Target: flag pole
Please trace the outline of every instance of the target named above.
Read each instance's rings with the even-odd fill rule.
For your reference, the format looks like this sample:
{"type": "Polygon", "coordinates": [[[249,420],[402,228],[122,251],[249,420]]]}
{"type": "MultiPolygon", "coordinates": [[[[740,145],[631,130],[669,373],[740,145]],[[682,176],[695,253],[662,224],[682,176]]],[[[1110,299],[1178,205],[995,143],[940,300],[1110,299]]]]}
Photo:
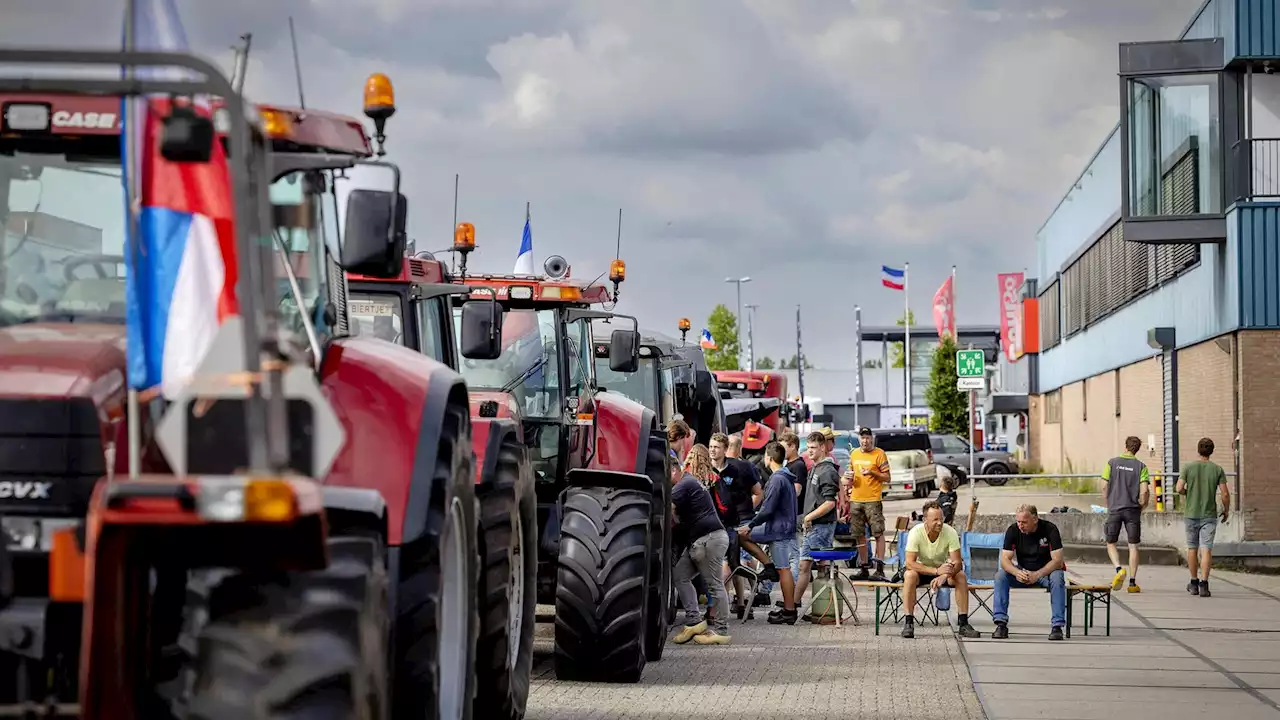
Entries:
{"type": "MultiPolygon", "coordinates": [[[[130,129],[137,127],[139,103],[131,102],[132,98],[127,96],[121,99],[125,106],[126,125],[123,138],[124,147],[127,237],[126,241],[131,263],[131,275],[137,271],[137,243],[138,219],[136,210],[138,197],[138,168],[136,143],[129,141],[137,135],[130,129]],[[133,112],[128,111],[128,105],[133,105],[133,112]]],[[[128,471],[130,480],[137,480],[140,474],[141,440],[140,401],[137,389],[130,383],[127,393],[127,439],[128,471]]],[[[127,53],[135,50],[136,0],[127,0],[125,11],[124,48],[127,53]]],[[[132,80],[135,75],[135,68],[130,65],[125,68],[126,78],[132,80]]],[[[109,478],[113,473],[116,459],[110,458],[107,464],[109,478]]]]}
{"type": "Polygon", "coordinates": [[[905,333],[904,344],[904,383],[905,391],[904,402],[905,408],[904,427],[912,428],[911,415],[911,379],[910,374],[911,370],[910,341],[911,316],[909,304],[909,263],[904,263],[903,286],[905,311],[904,320],[905,333]]]}

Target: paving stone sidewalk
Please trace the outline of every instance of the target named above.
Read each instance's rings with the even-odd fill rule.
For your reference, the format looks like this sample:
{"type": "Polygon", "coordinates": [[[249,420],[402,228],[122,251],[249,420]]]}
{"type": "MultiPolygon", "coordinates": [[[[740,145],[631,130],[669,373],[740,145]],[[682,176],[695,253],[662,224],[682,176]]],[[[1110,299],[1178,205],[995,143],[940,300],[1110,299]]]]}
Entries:
{"type": "MultiPolygon", "coordinates": [[[[1087,638],[1081,633],[1082,601],[1077,597],[1073,639],[1062,642],[1048,642],[1049,600],[1044,592],[1018,591],[1011,594],[1010,638],[1001,642],[987,638],[962,644],[973,682],[987,717],[993,720],[1099,720],[1107,718],[1174,720],[1218,716],[1235,720],[1280,719],[1280,578],[1215,571],[1210,583],[1212,598],[1191,597],[1184,589],[1190,576],[1184,567],[1146,567],[1139,570],[1140,594],[1117,593],[1112,611],[1112,635],[1102,635],[1103,611],[1098,609],[1096,627],[1087,638]]],[[[1114,568],[1073,564],[1071,568],[1090,582],[1108,582],[1114,568]]],[[[994,625],[987,615],[975,616],[973,624],[987,636],[994,625]]]]}
{"type": "Polygon", "coordinates": [[[768,626],[761,607],[748,623],[731,622],[732,645],[717,647],[668,645],[663,661],[648,664],[641,682],[632,686],[557,682],[549,654],[551,625],[540,625],[539,652],[527,715],[528,720],[576,720],[653,719],[694,720],[755,718],[761,720],[803,717],[837,717],[843,720],[921,720],[925,719],[976,720],[984,717],[955,637],[949,627],[920,626],[915,640],[903,640],[892,627],[877,637],[872,633],[871,596],[861,593],[859,613],[862,626],[768,626]]]}

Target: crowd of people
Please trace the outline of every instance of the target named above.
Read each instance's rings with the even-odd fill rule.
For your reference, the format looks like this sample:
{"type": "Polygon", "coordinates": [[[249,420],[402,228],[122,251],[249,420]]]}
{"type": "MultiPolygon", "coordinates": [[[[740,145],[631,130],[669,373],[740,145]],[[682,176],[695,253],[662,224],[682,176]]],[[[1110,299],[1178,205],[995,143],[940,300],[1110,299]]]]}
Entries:
{"type": "MultiPolygon", "coordinates": [[[[890,464],[867,427],[859,431],[859,443],[842,471],[832,455],[835,433],[826,428],[806,435],[804,457],[800,455],[800,437],[788,430],[766,446],[759,466],[741,458],[741,437],[716,433],[707,445],[697,444],[687,423],[674,419],[666,429],[673,459],[672,498],[678,559],[673,576],[684,618],[674,643],[729,644],[728,617],[770,603],[769,584],[778,583],[782,598],[768,615],[770,625],[821,621],[801,611],[802,600],[813,579],[814,551],[833,548],[838,521],[870,531],[865,539],[859,537],[857,579],[883,580],[885,517],[881,498],[889,480],[890,464]],[[748,598],[744,577],[756,576],[765,591],[748,598]],[[760,566],[746,573],[734,571],[745,563],[760,566]]],[[[1040,518],[1035,505],[1022,505],[1003,538],[992,598],[993,639],[1008,638],[1010,590],[1037,587],[1048,589],[1052,612],[1049,640],[1063,640],[1068,590],[1061,534],[1052,522],[1040,518]]],[[[945,481],[937,497],[923,505],[922,521],[908,532],[901,578],[905,612],[901,636],[913,639],[918,589],[955,589],[958,634],[968,639],[982,636],[969,622],[969,586],[962,557],[960,535],[952,525],[957,503],[955,488],[945,481]]],[[[1142,513],[1151,499],[1149,470],[1137,456],[1142,440],[1129,436],[1123,453],[1109,461],[1101,473],[1108,512],[1104,531],[1108,554],[1115,568],[1111,589],[1119,591],[1128,578],[1128,593],[1142,592],[1137,582],[1142,513]],[[1128,539],[1128,567],[1121,563],[1117,545],[1122,528],[1128,539]]],[[[1224,470],[1212,461],[1214,442],[1205,437],[1197,444],[1198,460],[1183,467],[1175,491],[1184,496],[1190,594],[1209,598],[1208,580],[1214,534],[1230,503],[1224,470]]]]}

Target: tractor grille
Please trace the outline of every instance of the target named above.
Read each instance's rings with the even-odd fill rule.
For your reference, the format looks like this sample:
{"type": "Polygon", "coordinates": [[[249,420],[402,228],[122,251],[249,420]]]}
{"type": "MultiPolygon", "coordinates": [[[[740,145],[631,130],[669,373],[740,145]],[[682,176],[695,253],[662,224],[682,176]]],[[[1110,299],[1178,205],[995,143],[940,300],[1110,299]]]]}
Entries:
{"type": "Polygon", "coordinates": [[[30,399],[4,398],[0,401],[0,515],[27,515],[47,517],[80,517],[85,513],[94,485],[105,473],[105,457],[97,411],[91,400],[84,398],[62,399],[30,399]]]}

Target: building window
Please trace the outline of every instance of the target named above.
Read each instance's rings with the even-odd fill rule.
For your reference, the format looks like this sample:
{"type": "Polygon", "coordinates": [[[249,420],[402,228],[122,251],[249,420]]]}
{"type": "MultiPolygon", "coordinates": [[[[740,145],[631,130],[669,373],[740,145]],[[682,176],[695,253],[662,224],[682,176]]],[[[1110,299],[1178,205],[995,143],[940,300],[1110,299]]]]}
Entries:
{"type": "Polygon", "coordinates": [[[1121,416],[1121,382],[1119,369],[1113,371],[1114,389],[1114,410],[1116,418],[1121,416]]]}
{"type": "Polygon", "coordinates": [[[1068,337],[1098,322],[1146,292],[1175,278],[1198,263],[1200,258],[1199,244],[1179,244],[1149,245],[1124,241],[1124,223],[1116,222],[1062,272],[1062,313],[1064,317],[1063,334],[1068,337]]]}
{"type": "Polygon", "coordinates": [[[1223,212],[1221,181],[1224,175],[1221,141],[1222,122],[1219,106],[1219,76],[1214,73],[1133,78],[1128,81],[1129,180],[1128,185],[1129,213],[1133,218],[1214,214],[1223,212]]]}
{"type": "Polygon", "coordinates": [[[1061,390],[1056,390],[1045,395],[1045,424],[1056,424],[1061,423],[1061,390]]]}
{"type": "Polygon", "coordinates": [[[1039,296],[1038,303],[1040,318],[1040,327],[1041,351],[1046,350],[1055,346],[1060,342],[1061,336],[1060,309],[1060,284],[1057,280],[1048,284],[1039,296]]]}

